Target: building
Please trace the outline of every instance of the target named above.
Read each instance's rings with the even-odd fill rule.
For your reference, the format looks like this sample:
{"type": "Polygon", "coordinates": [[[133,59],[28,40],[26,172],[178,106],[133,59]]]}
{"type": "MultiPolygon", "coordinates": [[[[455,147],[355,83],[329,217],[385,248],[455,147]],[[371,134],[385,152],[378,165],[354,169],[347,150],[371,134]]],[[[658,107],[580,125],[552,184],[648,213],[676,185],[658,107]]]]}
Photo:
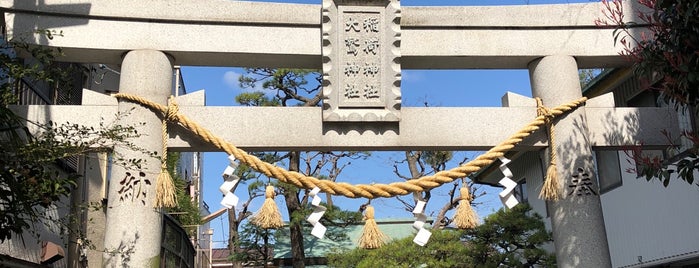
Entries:
{"type": "MultiPolygon", "coordinates": [[[[310,230],[304,230],[304,241],[305,263],[307,267],[326,267],[327,263],[326,255],[335,250],[350,250],[356,248],[364,227],[363,223],[351,225],[342,227],[338,226],[329,226],[327,232],[338,234],[337,233],[341,232],[347,235],[342,239],[334,240],[326,236],[322,240],[310,235],[310,230]]],[[[292,263],[291,243],[288,235],[275,236],[274,245],[270,245],[268,251],[268,267],[291,267],[292,263]]],[[[410,236],[414,236],[417,232],[413,227],[414,219],[400,219],[389,218],[385,219],[377,219],[377,224],[382,232],[392,240],[401,239],[410,236]]],[[[221,249],[213,249],[213,263],[212,267],[234,267],[230,259],[231,253],[229,249],[219,248],[221,249]]],[[[260,252],[251,250],[249,254],[262,258],[260,252]]],[[[259,265],[256,266],[252,263],[244,263],[242,267],[263,267],[259,265]]],[[[288,232],[288,225],[277,231],[284,232],[288,232]]],[[[431,224],[433,220],[429,219],[426,223],[431,224]]]]}
{"type": "MultiPolygon", "coordinates": [[[[14,236],[0,245],[0,266],[21,267],[102,267],[103,252],[110,250],[104,248],[103,240],[105,234],[107,189],[110,182],[112,159],[109,153],[93,153],[85,156],[68,158],[59,162],[56,167],[60,172],[74,172],[82,175],[70,195],[44,210],[45,220],[36,223],[32,230],[27,230],[23,236],[14,236]],[[68,228],[78,231],[73,233],[67,231],[68,228]]],[[[119,67],[102,64],[84,64],[56,63],[63,69],[73,68],[70,77],[74,86],[67,90],[59,90],[46,84],[24,79],[19,82],[13,93],[17,96],[19,105],[81,105],[84,99],[101,94],[110,94],[118,91],[120,75],[119,67]]],[[[169,215],[164,214],[161,262],[166,265],[178,263],[179,267],[210,267],[210,235],[208,224],[193,226],[182,226],[169,215]]],[[[208,208],[201,198],[202,190],[201,172],[202,168],[202,153],[180,153],[180,160],[175,171],[176,175],[185,180],[188,193],[198,205],[201,215],[208,215],[208,208]]],[[[173,70],[174,83],[172,94],[176,96],[187,93],[178,67],[173,70]]],[[[0,42],[5,43],[3,31],[0,42]]],[[[10,54],[14,51],[3,51],[10,54]]]]}
{"type": "MultiPolygon", "coordinates": [[[[328,226],[328,232],[338,231],[339,230],[347,235],[347,239],[335,241],[327,237],[320,239],[310,235],[304,235],[304,250],[306,259],[305,262],[309,267],[325,267],[327,264],[327,254],[335,250],[347,250],[356,248],[364,227],[363,223],[344,227],[328,226]]],[[[399,219],[388,218],[384,219],[377,219],[376,222],[382,232],[392,240],[401,239],[410,236],[414,236],[417,232],[413,226],[415,219],[399,219]]],[[[291,244],[288,236],[283,236],[274,244],[274,251],[273,264],[279,267],[291,267],[292,255],[291,248],[291,244]]],[[[431,224],[433,220],[429,219],[426,224],[431,224]]]]}
{"type": "MultiPolygon", "coordinates": [[[[676,178],[674,173],[668,186],[663,188],[662,182],[656,178],[649,181],[636,172],[638,169],[630,152],[632,148],[604,149],[593,148],[598,177],[599,193],[601,200],[608,243],[613,267],[695,267],[699,262],[699,234],[693,231],[696,223],[699,219],[699,211],[693,206],[699,202],[699,188],[676,178]]],[[[612,91],[614,107],[669,107],[661,101],[657,92],[642,90],[639,80],[632,73],[630,69],[613,69],[604,71],[583,90],[583,94],[589,97],[596,97],[612,91]]],[[[552,228],[547,203],[538,198],[543,182],[548,154],[544,151],[517,152],[506,156],[514,160],[509,165],[518,183],[516,194],[520,201],[529,203],[536,212],[543,216],[548,228],[552,228]]],[[[644,148],[643,155],[659,156],[671,163],[679,160],[686,156],[682,152],[691,146],[691,142],[680,137],[679,133],[671,133],[674,146],[670,148],[644,148]]],[[[497,171],[497,166],[493,166],[473,177],[477,182],[495,185],[503,176],[497,171]]],[[[690,131],[694,129],[693,112],[688,111],[678,113],[678,120],[683,131],[690,131]]],[[[628,124],[637,123],[638,118],[628,118],[628,124]]]]}

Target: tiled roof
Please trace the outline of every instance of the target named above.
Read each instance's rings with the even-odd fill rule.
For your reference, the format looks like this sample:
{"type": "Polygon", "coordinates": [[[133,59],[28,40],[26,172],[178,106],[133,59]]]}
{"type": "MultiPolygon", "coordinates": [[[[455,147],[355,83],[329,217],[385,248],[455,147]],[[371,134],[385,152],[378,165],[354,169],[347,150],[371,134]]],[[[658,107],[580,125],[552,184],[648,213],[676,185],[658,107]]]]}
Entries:
{"type": "MultiPolygon", "coordinates": [[[[363,223],[358,225],[353,225],[342,228],[342,232],[345,232],[349,238],[348,240],[338,241],[333,241],[326,237],[322,239],[318,239],[308,233],[304,233],[304,240],[305,254],[306,258],[321,257],[325,257],[328,253],[334,249],[351,249],[356,247],[364,226],[363,223]]],[[[381,231],[386,235],[393,240],[408,237],[417,233],[412,226],[414,219],[404,219],[377,219],[377,223],[381,231]]],[[[283,258],[291,258],[291,250],[289,237],[280,237],[276,242],[274,246],[274,259],[283,258]]],[[[328,226],[328,232],[341,227],[328,226]]]]}
{"type": "Polygon", "coordinates": [[[212,250],[212,260],[225,259],[227,260],[228,256],[230,256],[230,250],[226,248],[217,248],[213,249],[212,250]]]}
{"type": "MultiPolygon", "coordinates": [[[[231,254],[230,255],[230,250],[226,248],[214,248],[216,249],[212,249],[212,260],[216,262],[216,261],[221,262],[222,259],[224,262],[228,262],[228,258],[231,254]]],[[[268,252],[268,256],[272,256],[273,252],[274,254],[274,249],[269,247],[268,252]]],[[[256,251],[251,251],[251,254],[255,254],[259,255],[260,253],[256,251]]]]}

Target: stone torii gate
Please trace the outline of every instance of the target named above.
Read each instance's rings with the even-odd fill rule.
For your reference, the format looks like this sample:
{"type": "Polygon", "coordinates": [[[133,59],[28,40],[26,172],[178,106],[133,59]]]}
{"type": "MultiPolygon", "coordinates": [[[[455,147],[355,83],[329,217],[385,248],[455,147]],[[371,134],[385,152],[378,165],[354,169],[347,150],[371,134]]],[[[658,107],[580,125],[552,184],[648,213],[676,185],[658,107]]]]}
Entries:
{"type": "MultiPolygon", "coordinates": [[[[312,5],[205,0],[142,1],[138,0],[104,1],[47,0],[43,1],[0,0],[10,37],[30,33],[28,42],[44,46],[64,48],[64,61],[88,63],[95,62],[121,65],[120,93],[135,94],[164,105],[172,89],[172,65],[231,66],[255,66],[323,69],[324,106],[302,108],[204,107],[202,92],[179,97],[180,112],[242,149],[259,150],[484,150],[497,144],[536,116],[536,108],[511,98],[509,108],[434,108],[400,107],[400,69],[529,69],[533,96],[541,98],[546,105],[552,107],[581,97],[577,68],[618,67],[626,65],[612,39],[612,29],[596,28],[593,21],[602,16],[600,3],[553,5],[482,7],[401,7],[397,0],[352,1],[348,0],[323,0],[322,6],[312,5]],[[33,34],[40,27],[64,32],[63,36],[49,40],[33,34]],[[285,137],[279,137],[278,129],[284,129],[285,137]]],[[[672,111],[655,108],[612,108],[614,103],[591,100],[588,107],[577,109],[556,122],[557,152],[567,156],[558,158],[559,176],[567,184],[577,167],[595,172],[592,163],[592,147],[618,147],[642,142],[649,146],[664,146],[666,141],[659,135],[661,129],[674,129],[672,111]]],[[[611,266],[599,196],[566,196],[560,201],[550,203],[557,260],[560,267],[607,267],[611,266]]],[[[160,253],[161,212],[152,208],[153,189],[149,189],[147,204],[120,202],[113,184],[109,192],[105,245],[107,249],[133,249],[129,261],[105,254],[105,264],[110,266],[148,267],[160,253]]],[[[159,116],[141,106],[86,91],[83,106],[16,106],[17,112],[31,120],[94,124],[117,113],[134,109],[121,123],[145,123],[145,133],[158,133],[139,138],[133,143],[149,151],[158,151],[161,146],[159,116]]],[[[208,151],[214,148],[176,126],[171,126],[169,145],[173,151],[208,151]]],[[[539,150],[547,148],[546,134],[539,130],[513,150],[539,150]]],[[[143,166],[147,176],[157,176],[159,165],[157,159],[143,166]]],[[[115,166],[112,172],[117,180],[127,171],[115,166]]],[[[143,157],[133,152],[121,151],[125,156],[143,157]]]]}

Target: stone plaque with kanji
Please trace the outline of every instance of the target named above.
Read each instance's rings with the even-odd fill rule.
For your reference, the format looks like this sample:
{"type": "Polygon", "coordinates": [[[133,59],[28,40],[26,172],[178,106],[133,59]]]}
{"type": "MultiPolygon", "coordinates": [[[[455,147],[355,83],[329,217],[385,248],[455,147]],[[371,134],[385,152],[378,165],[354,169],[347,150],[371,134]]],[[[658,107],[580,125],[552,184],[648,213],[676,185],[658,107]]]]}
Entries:
{"type": "Polygon", "coordinates": [[[350,1],[344,0],[324,0],[322,32],[323,36],[323,120],[333,122],[368,121],[400,121],[400,51],[400,6],[397,0],[350,1]]]}

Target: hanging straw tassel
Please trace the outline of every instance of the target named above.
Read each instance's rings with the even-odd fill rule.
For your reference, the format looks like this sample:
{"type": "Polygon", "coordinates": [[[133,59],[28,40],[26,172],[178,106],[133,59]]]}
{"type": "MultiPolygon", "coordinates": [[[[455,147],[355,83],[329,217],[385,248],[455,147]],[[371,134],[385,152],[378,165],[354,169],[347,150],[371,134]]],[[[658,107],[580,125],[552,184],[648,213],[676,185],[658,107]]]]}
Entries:
{"type": "Polygon", "coordinates": [[[281,228],[283,224],[282,218],[278,208],[274,200],[275,195],[274,192],[274,187],[270,185],[267,185],[265,194],[266,198],[262,206],[255,216],[251,219],[254,224],[264,229],[272,229],[281,228]]]}
{"type": "Polygon", "coordinates": [[[477,215],[471,206],[471,197],[470,192],[468,186],[464,186],[460,190],[460,201],[455,215],[453,220],[457,228],[462,229],[470,229],[476,227],[478,223],[478,217],[477,215]]]}
{"type": "Polygon", "coordinates": [[[559,194],[559,181],[557,173],[557,168],[556,164],[557,158],[555,144],[554,128],[552,120],[553,116],[549,110],[543,106],[543,102],[540,98],[536,98],[537,102],[537,112],[539,116],[545,116],[548,133],[549,153],[550,154],[549,165],[547,169],[545,180],[541,191],[538,198],[551,201],[558,201],[560,197],[559,194]]]}
{"type": "Polygon", "coordinates": [[[555,153],[550,153],[552,154],[551,159],[552,159],[547,170],[545,181],[539,196],[539,198],[546,200],[554,201],[558,201],[560,197],[559,196],[559,182],[557,174],[557,168],[555,162],[555,153]]]}
{"type": "Polygon", "coordinates": [[[366,222],[361,236],[358,242],[360,247],[366,249],[374,249],[379,248],[385,244],[388,239],[386,235],[381,232],[374,218],[374,208],[371,206],[367,206],[365,211],[364,218],[366,222]]]}
{"type": "Polygon", "coordinates": [[[172,178],[167,169],[167,154],[168,141],[167,122],[174,119],[178,112],[178,106],[174,101],[174,97],[170,96],[168,100],[168,109],[162,121],[162,142],[163,146],[162,151],[163,152],[161,160],[161,170],[156,182],[156,193],[154,203],[154,207],[158,208],[163,207],[175,207],[178,205],[175,186],[172,178]]]}

